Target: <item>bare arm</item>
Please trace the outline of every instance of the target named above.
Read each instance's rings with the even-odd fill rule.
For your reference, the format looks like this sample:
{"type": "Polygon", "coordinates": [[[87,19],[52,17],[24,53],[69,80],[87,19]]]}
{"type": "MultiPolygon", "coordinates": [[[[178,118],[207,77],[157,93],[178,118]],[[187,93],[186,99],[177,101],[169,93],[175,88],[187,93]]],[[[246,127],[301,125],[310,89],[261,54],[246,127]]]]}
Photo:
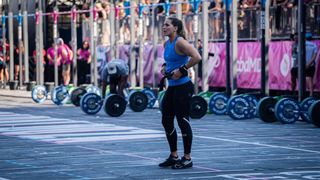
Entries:
{"type": "MultiPolygon", "coordinates": [[[[182,55],[186,55],[190,57],[189,61],[184,65],[186,69],[184,70],[186,71],[190,68],[197,64],[201,61],[201,57],[199,53],[196,48],[183,38],[179,38],[176,43],[175,49],[178,54],[182,55]]],[[[173,72],[172,79],[179,79],[183,74],[179,67],[178,69],[174,70],[173,72]]]]}
{"type": "Polygon", "coordinates": [[[186,67],[189,68],[190,68],[197,64],[201,61],[201,56],[197,50],[194,46],[184,39],[183,38],[179,38],[177,41],[176,46],[176,52],[181,55],[186,55],[190,57],[189,61],[186,63],[186,67]]]}
{"type": "Polygon", "coordinates": [[[52,61],[52,59],[50,55],[49,54],[49,53],[46,55],[48,60],[51,61],[52,61]]]}
{"type": "Polygon", "coordinates": [[[68,51],[70,55],[70,60],[73,60],[74,53],[73,52],[71,49],[68,49],[68,51]]]}

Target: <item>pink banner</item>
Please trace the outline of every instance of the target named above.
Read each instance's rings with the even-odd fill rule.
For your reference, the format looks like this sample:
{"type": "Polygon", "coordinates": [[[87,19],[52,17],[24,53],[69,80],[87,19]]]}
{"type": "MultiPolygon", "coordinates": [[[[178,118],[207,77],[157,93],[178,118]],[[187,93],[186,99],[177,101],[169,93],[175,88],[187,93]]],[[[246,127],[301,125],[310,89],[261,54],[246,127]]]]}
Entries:
{"type": "Polygon", "coordinates": [[[292,65],[292,42],[290,41],[285,41],[281,42],[270,42],[269,47],[269,51],[268,55],[269,59],[269,87],[270,89],[279,90],[290,90],[291,88],[291,77],[290,72],[292,65]]]}
{"type": "Polygon", "coordinates": [[[260,83],[261,79],[261,43],[257,42],[241,42],[239,43],[238,44],[238,53],[237,70],[238,74],[237,75],[237,87],[239,88],[252,89],[260,89],[261,85],[260,83]]]}
{"type": "MultiPolygon", "coordinates": [[[[275,90],[291,90],[291,78],[290,71],[292,66],[291,49],[292,42],[288,41],[283,41],[281,42],[270,42],[268,55],[269,63],[268,67],[269,75],[269,88],[275,90]]],[[[258,42],[240,42],[238,45],[238,58],[237,67],[238,71],[237,80],[237,85],[239,88],[252,89],[259,89],[261,78],[260,74],[261,70],[261,44],[258,42]]],[[[225,87],[226,83],[226,60],[225,43],[209,43],[208,47],[208,51],[215,54],[215,57],[210,57],[204,67],[203,72],[208,72],[209,74],[208,84],[212,87],[225,87]]],[[[152,45],[145,45],[143,51],[144,84],[149,85],[153,85],[153,68],[154,58],[152,52],[152,45]]],[[[160,72],[163,61],[164,63],[163,54],[164,49],[162,44],[158,44],[157,49],[158,71],[156,72],[158,77],[157,82],[158,84],[162,76],[160,72]]],[[[123,59],[129,62],[130,50],[130,45],[123,45],[118,47],[119,53],[119,58],[123,59]]],[[[317,64],[314,81],[315,86],[315,90],[320,90],[320,53],[317,54],[317,64]]],[[[139,69],[137,69],[137,82],[139,79],[139,69]]],[[[320,46],[320,41],[315,41],[319,48],[320,46]]]]}
{"type": "MultiPolygon", "coordinates": [[[[269,49],[269,88],[275,90],[291,90],[291,75],[290,71],[292,66],[292,42],[290,41],[284,41],[282,42],[270,42],[269,49]]],[[[317,61],[316,67],[317,65],[315,74],[314,79],[315,90],[318,91],[320,90],[320,73],[319,58],[319,54],[318,52],[316,63],[317,61]]],[[[318,46],[319,49],[320,47],[320,41],[315,41],[315,42],[318,46]]]]}
{"type": "MultiPolygon", "coordinates": [[[[154,80],[153,79],[153,65],[154,61],[153,52],[153,46],[151,45],[145,45],[143,51],[143,64],[144,84],[147,85],[153,85],[154,80]]],[[[163,45],[158,45],[157,48],[158,71],[157,74],[158,78],[157,83],[159,83],[162,76],[160,72],[162,64],[164,63],[163,54],[164,48],[163,50],[163,45]]],[[[130,52],[130,46],[128,45],[121,45],[123,46],[119,46],[119,58],[124,60],[128,62],[129,64],[130,52]]],[[[136,76],[137,82],[139,82],[139,70],[140,66],[138,61],[137,63],[136,76]]],[[[138,57],[138,54],[136,54],[136,57],[138,57]]]]}
{"type": "Polygon", "coordinates": [[[208,52],[210,52],[216,54],[212,57],[209,57],[207,63],[203,66],[208,69],[203,69],[203,75],[205,71],[209,72],[209,76],[208,81],[209,86],[216,87],[225,87],[226,85],[226,70],[225,72],[226,62],[225,43],[209,43],[208,48],[208,52]]]}

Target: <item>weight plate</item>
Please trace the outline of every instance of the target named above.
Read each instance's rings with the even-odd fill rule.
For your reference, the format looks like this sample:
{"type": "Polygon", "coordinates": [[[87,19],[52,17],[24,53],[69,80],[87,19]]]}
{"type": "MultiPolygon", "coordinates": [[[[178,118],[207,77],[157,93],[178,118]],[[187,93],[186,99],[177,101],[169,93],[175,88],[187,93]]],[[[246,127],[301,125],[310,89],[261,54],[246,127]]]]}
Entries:
{"type": "Polygon", "coordinates": [[[151,89],[144,89],[142,92],[146,94],[148,99],[147,109],[148,108],[153,108],[153,107],[155,103],[156,97],[154,93],[151,89]]]}
{"type": "Polygon", "coordinates": [[[320,100],[318,100],[314,102],[310,107],[308,111],[311,118],[311,120],[315,126],[320,127],[320,100]]]}
{"type": "Polygon", "coordinates": [[[300,107],[297,101],[293,99],[289,98],[284,98],[280,100],[279,100],[276,105],[275,108],[275,115],[276,117],[281,123],[286,124],[290,124],[294,123],[299,119],[300,111],[300,107]]]}
{"type": "Polygon", "coordinates": [[[259,102],[257,106],[257,113],[261,120],[268,123],[276,122],[277,120],[277,118],[275,116],[274,109],[277,102],[277,100],[275,98],[271,97],[263,97],[259,102]]]}
{"type": "Polygon", "coordinates": [[[208,107],[206,100],[200,96],[194,96],[191,98],[190,107],[190,117],[194,119],[199,119],[201,118],[206,114],[208,107]]]}
{"type": "Polygon", "coordinates": [[[87,93],[81,97],[80,104],[81,110],[87,114],[92,115],[96,114],[101,110],[103,102],[101,96],[100,96],[95,93],[87,93]]]}
{"type": "Polygon", "coordinates": [[[48,93],[47,92],[46,87],[41,85],[37,85],[39,86],[36,86],[32,89],[31,96],[34,102],[39,103],[43,103],[47,98],[48,93]]]}
{"type": "Polygon", "coordinates": [[[148,102],[148,100],[147,95],[140,91],[137,91],[133,90],[129,93],[128,97],[129,101],[129,106],[132,110],[136,112],[140,112],[147,108],[148,102]]]}
{"type": "Polygon", "coordinates": [[[307,97],[309,98],[305,98],[300,104],[300,107],[301,111],[300,115],[303,121],[305,121],[309,123],[312,123],[311,117],[309,115],[308,110],[311,105],[316,101],[316,98],[312,97],[307,97]]]}
{"type": "Polygon", "coordinates": [[[257,108],[258,100],[255,96],[246,94],[242,97],[245,97],[247,100],[249,104],[248,115],[246,118],[249,119],[253,119],[251,118],[257,117],[257,113],[256,108],[257,108]]]}
{"type": "Polygon", "coordinates": [[[64,86],[58,86],[54,88],[51,94],[53,103],[57,105],[61,105],[65,104],[68,100],[69,94],[67,88],[64,86]]]}
{"type": "Polygon", "coordinates": [[[164,90],[165,91],[160,91],[158,95],[158,101],[160,112],[162,109],[162,101],[166,91],[164,90]]]}
{"type": "Polygon", "coordinates": [[[87,93],[94,93],[100,96],[102,96],[100,88],[96,86],[92,85],[88,86],[86,89],[87,93]]]}
{"type": "Polygon", "coordinates": [[[231,97],[229,101],[228,100],[227,109],[228,114],[232,119],[239,120],[245,119],[248,117],[249,111],[249,103],[247,99],[244,96],[239,95],[231,97]]]}
{"type": "MultiPolygon", "coordinates": [[[[206,100],[207,104],[209,104],[209,101],[211,97],[213,94],[213,92],[205,91],[206,92],[202,92],[197,95],[200,96],[206,100]]],[[[209,115],[211,113],[210,108],[206,108],[208,109],[207,112],[209,115]]]]}
{"type": "Polygon", "coordinates": [[[72,104],[71,97],[72,92],[76,89],[74,86],[69,85],[68,87],[67,85],[67,88],[69,96],[66,98],[68,98],[66,102],[66,104],[72,104]]]}
{"type": "Polygon", "coordinates": [[[217,115],[222,115],[226,114],[227,110],[228,96],[224,93],[214,93],[211,97],[209,101],[209,108],[210,112],[211,112],[217,115]]]}
{"type": "Polygon", "coordinates": [[[109,94],[106,98],[104,104],[104,109],[105,113],[106,113],[110,116],[114,117],[118,117],[122,115],[125,112],[126,108],[126,104],[127,104],[126,100],[122,97],[116,94],[109,94]]]}
{"type": "Polygon", "coordinates": [[[71,100],[72,104],[74,104],[76,106],[80,106],[80,100],[83,95],[87,93],[85,89],[80,87],[78,88],[77,88],[71,92],[71,100]]]}

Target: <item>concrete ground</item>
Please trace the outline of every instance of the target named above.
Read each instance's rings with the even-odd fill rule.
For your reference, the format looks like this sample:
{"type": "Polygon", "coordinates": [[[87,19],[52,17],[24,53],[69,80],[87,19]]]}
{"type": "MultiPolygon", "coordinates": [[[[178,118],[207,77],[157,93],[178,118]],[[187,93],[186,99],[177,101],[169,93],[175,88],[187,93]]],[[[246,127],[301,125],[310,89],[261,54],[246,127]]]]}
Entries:
{"type": "MultiPolygon", "coordinates": [[[[0,180],[7,179],[47,179],[122,179],[229,179],[320,179],[320,129],[311,124],[300,122],[289,125],[285,125],[278,123],[267,124],[258,119],[235,121],[226,116],[218,116],[210,114],[199,120],[191,120],[194,135],[192,153],[194,167],[189,169],[175,170],[168,168],[159,168],[157,164],[169,156],[169,150],[161,123],[161,112],[157,109],[148,109],[140,113],[133,112],[128,108],[123,116],[116,118],[111,118],[102,111],[93,117],[85,114],[77,107],[71,105],[55,106],[49,99],[43,104],[36,104],[30,99],[31,92],[23,91],[13,91],[0,89],[0,180]]],[[[182,137],[178,136],[178,145],[180,156],[183,152],[182,137]]]]}

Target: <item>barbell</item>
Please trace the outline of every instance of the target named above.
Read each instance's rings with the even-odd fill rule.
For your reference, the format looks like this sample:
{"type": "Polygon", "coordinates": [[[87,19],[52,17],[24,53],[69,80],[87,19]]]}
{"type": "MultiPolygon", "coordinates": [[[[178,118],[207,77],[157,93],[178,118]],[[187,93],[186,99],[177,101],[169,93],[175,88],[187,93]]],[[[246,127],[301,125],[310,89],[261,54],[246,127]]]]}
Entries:
{"type": "MultiPolygon", "coordinates": [[[[69,100],[69,95],[73,88],[72,86],[66,86],[61,85],[61,86],[55,86],[51,92],[51,99],[54,104],[58,105],[62,105],[68,102],[69,100]]],[[[41,85],[38,85],[34,87],[31,92],[31,97],[35,103],[43,103],[47,100],[49,95],[48,90],[45,86],[41,85]]]]}
{"type": "Polygon", "coordinates": [[[117,117],[122,115],[125,111],[127,103],[131,109],[135,112],[140,112],[147,108],[148,102],[148,98],[146,94],[142,91],[138,90],[131,90],[128,95],[126,99],[116,94],[109,93],[103,101],[101,96],[101,92],[99,88],[95,86],[91,86],[85,89],[79,88],[73,91],[72,98],[75,102],[72,103],[77,105],[77,101],[80,99],[80,103],[81,110],[87,114],[92,115],[96,114],[100,111],[103,106],[105,112],[109,115],[113,117],[117,117]]]}
{"type": "Polygon", "coordinates": [[[264,121],[265,122],[276,122],[277,120],[284,124],[290,124],[294,123],[299,120],[300,116],[304,121],[308,122],[312,122],[312,120],[309,112],[308,112],[311,107],[311,105],[315,102],[315,98],[312,97],[304,99],[300,104],[295,99],[287,97],[278,100],[272,97],[263,97],[259,102],[257,108],[260,119],[264,121]]]}

